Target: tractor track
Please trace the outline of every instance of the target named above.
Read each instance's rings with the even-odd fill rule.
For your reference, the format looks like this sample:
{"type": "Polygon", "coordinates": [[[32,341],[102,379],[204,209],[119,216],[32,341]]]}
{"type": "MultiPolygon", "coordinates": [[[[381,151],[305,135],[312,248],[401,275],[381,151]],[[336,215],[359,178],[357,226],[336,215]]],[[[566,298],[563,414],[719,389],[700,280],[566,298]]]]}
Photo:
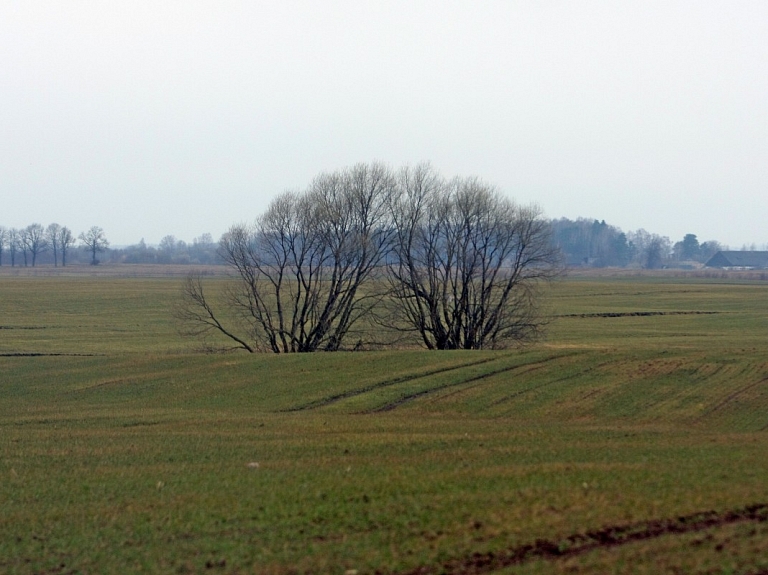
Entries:
{"type": "MultiPolygon", "coordinates": [[[[436,369],[416,374],[409,374],[388,379],[360,388],[354,389],[309,402],[305,404],[278,411],[280,412],[294,412],[305,411],[325,407],[346,399],[359,396],[367,393],[424,378],[500,361],[511,356],[509,353],[500,356],[487,358],[458,365],[436,369]]],[[[406,397],[405,401],[436,391],[482,379],[496,374],[546,363],[564,357],[576,354],[569,353],[551,357],[544,360],[511,366],[497,370],[459,382],[418,392],[406,397]]],[[[370,410],[365,411],[362,413],[371,413],[393,409],[383,406],[370,410]]],[[[398,399],[398,404],[405,402],[398,399]]]]}
{"type": "Polygon", "coordinates": [[[540,361],[507,367],[476,376],[460,381],[438,386],[403,396],[394,401],[383,405],[373,409],[367,410],[361,413],[377,413],[391,411],[409,402],[424,396],[439,392],[447,389],[472,383],[497,375],[504,373],[508,373],[526,368],[531,368],[526,371],[531,371],[543,368],[545,364],[565,356],[554,356],[540,361]]]}
{"type": "MultiPolygon", "coordinates": [[[[677,517],[656,519],[623,525],[606,526],[602,529],[574,534],[559,540],[538,539],[534,542],[496,552],[478,553],[449,560],[439,565],[420,566],[396,575],[431,575],[439,573],[449,575],[478,575],[495,571],[535,560],[557,560],[581,555],[595,550],[612,548],[640,541],[650,540],[667,535],[682,535],[737,523],[750,521],[762,523],[768,521],[768,504],[762,503],[720,512],[710,510],[677,517]]],[[[754,575],[761,574],[765,571],[757,571],[754,575]]]]}
{"type": "Polygon", "coordinates": [[[527,393],[539,390],[545,387],[582,376],[595,370],[610,364],[612,362],[604,362],[602,363],[588,368],[547,382],[540,385],[532,386],[518,391],[494,401],[490,406],[496,406],[510,401],[527,393]]]}
{"type": "Polygon", "coordinates": [[[732,392],[705,413],[700,416],[699,419],[703,419],[708,416],[721,409],[742,394],[762,384],[768,383],[768,377],[764,377],[764,378],[751,383],[732,392]]]}
{"type": "Polygon", "coordinates": [[[500,360],[508,356],[505,356],[488,358],[459,365],[441,368],[422,373],[405,375],[385,380],[360,388],[358,388],[316,400],[310,402],[302,405],[281,410],[279,412],[293,412],[304,411],[324,407],[345,399],[362,395],[369,392],[422,378],[441,374],[457,370],[480,365],[500,360]]]}

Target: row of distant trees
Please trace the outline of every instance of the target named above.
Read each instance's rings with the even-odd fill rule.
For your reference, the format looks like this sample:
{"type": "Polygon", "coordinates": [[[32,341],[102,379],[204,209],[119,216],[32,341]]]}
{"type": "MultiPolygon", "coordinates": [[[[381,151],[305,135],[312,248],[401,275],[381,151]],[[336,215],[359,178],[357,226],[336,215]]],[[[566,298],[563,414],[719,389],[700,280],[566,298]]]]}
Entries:
{"type": "Polygon", "coordinates": [[[139,264],[157,264],[206,265],[223,264],[224,260],[219,256],[218,251],[219,244],[213,238],[210,233],[205,233],[195,238],[190,244],[171,235],[165,235],[157,246],[150,246],[142,239],[139,243],[112,251],[109,258],[116,263],[139,264]]]}
{"type": "MultiPolygon", "coordinates": [[[[681,240],[674,242],[668,237],[649,232],[644,229],[624,232],[620,228],[595,219],[581,218],[574,220],[563,218],[547,220],[551,228],[553,245],[562,252],[564,261],[568,267],[631,267],[647,269],[659,269],[665,267],[682,267],[705,263],[718,252],[731,248],[715,240],[700,241],[695,233],[686,234],[681,240]]],[[[219,243],[210,234],[206,233],[188,243],[171,235],[165,236],[157,246],[149,246],[143,240],[137,244],[111,251],[110,260],[116,263],[151,263],[213,265],[227,263],[219,243]]],[[[758,245],[742,246],[741,250],[757,250],[758,245]]]]}
{"type": "MultiPolygon", "coordinates": [[[[214,240],[210,233],[205,233],[188,242],[169,235],[164,236],[158,245],[148,245],[143,239],[136,244],[111,250],[102,228],[95,226],[75,237],[68,227],[53,223],[46,227],[36,223],[23,228],[7,228],[0,226],[0,265],[21,266],[35,266],[40,263],[66,266],[68,262],[98,264],[99,253],[106,252],[106,259],[111,263],[144,264],[215,265],[227,263],[219,250],[220,242],[214,240]],[[82,251],[72,250],[73,247],[83,247],[82,251]]],[[[640,229],[626,232],[605,222],[586,218],[573,220],[563,218],[549,220],[554,245],[561,250],[565,263],[572,267],[633,267],[651,269],[705,262],[718,252],[729,248],[714,239],[700,243],[695,234],[686,234],[682,240],[673,243],[669,238],[640,229]]],[[[742,249],[758,249],[744,245],[742,249]]]]}
{"type": "Polygon", "coordinates": [[[34,223],[22,228],[7,228],[0,226],[0,265],[34,267],[45,258],[55,266],[66,266],[73,258],[77,261],[77,253],[74,249],[78,240],[85,253],[89,254],[91,264],[98,264],[97,255],[107,249],[109,243],[102,228],[95,226],[79,234],[76,238],[70,229],[57,223],[52,223],[47,226],[38,223],[34,223]]]}
{"type": "MultiPolygon", "coordinates": [[[[601,221],[586,219],[570,220],[563,218],[547,221],[552,229],[553,244],[563,253],[564,261],[571,267],[633,267],[655,269],[673,265],[682,265],[686,262],[705,262],[717,252],[728,248],[713,240],[699,244],[696,234],[687,234],[682,241],[674,243],[667,237],[651,233],[643,229],[627,232],[601,221]]],[[[111,261],[122,263],[147,263],[212,265],[226,263],[219,242],[215,242],[210,234],[203,234],[189,243],[179,240],[172,235],[165,236],[157,246],[148,246],[143,240],[137,244],[113,251],[111,261]]]]}
{"type": "Polygon", "coordinates": [[[564,218],[551,221],[554,243],[562,251],[567,265],[585,267],[634,267],[650,269],[706,262],[717,252],[728,248],[717,241],[711,240],[700,243],[695,234],[686,234],[682,240],[674,243],[667,237],[651,233],[643,229],[626,232],[603,221],[584,219],[572,220],[564,218]]]}
{"type": "Polygon", "coordinates": [[[60,266],[89,263],[96,266],[103,259],[111,263],[142,264],[183,264],[206,265],[223,264],[224,260],[218,255],[218,244],[208,232],[188,243],[177,239],[172,235],[165,236],[157,246],[149,246],[142,240],[136,244],[111,250],[103,228],[95,226],[77,236],[68,227],[55,223],[45,226],[35,223],[22,228],[7,228],[0,225],[0,266],[23,267],[34,267],[40,264],[60,266]]]}
{"type": "MultiPolygon", "coordinates": [[[[706,262],[719,251],[730,249],[718,241],[710,240],[700,243],[695,234],[686,234],[682,240],[673,242],[667,237],[641,229],[627,232],[605,222],[586,218],[572,220],[562,218],[547,221],[551,227],[553,245],[562,252],[565,263],[571,267],[633,267],[647,269],[657,269],[665,267],[676,267],[706,262]]],[[[122,263],[148,263],[212,265],[226,263],[219,242],[215,242],[210,234],[203,234],[189,243],[179,240],[172,235],[165,236],[157,246],[148,246],[143,240],[137,244],[112,252],[111,261],[122,263]]],[[[745,246],[741,249],[758,249],[754,246],[745,246]]]]}
{"type": "MultiPolygon", "coordinates": [[[[220,241],[215,241],[210,233],[204,233],[189,243],[168,234],[155,246],[149,245],[142,239],[139,243],[111,250],[102,228],[95,226],[75,237],[68,227],[53,223],[46,227],[36,223],[23,228],[7,228],[0,226],[0,265],[23,266],[35,266],[40,263],[66,266],[68,262],[97,264],[99,253],[106,252],[106,259],[111,263],[144,264],[216,265],[226,263],[225,255],[220,250],[220,241]],[[82,252],[72,251],[72,247],[83,247],[82,252]]],[[[673,243],[669,238],[642,229],[626,232],[605,222],[587,218],[573,220],[562,218],[550,220],[553,245],[561,251],[566,265],[572,267],[631,267],[655,269],[705,263],[718,252],[730,248],[712,239],[700,243],[696,234],[686,234],[682,240],[673,243]]],[[[754,245],[741,247],[745,250],[758,248],[754,245]]]]}

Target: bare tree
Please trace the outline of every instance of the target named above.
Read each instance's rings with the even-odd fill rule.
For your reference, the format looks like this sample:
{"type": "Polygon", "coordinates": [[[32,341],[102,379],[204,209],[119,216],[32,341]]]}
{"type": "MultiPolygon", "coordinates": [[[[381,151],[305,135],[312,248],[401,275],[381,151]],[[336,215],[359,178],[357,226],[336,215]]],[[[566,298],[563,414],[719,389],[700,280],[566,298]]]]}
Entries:
{"type": "Polygon", "coordinates": [[[37,257],[48,249],[49,245],[45,229],[40,223],[33,223],[25,228],[25,232],[22,236],[31,256],[32,267],[36,267],[37,257]]]}
{"type": "Polygon", "coordinates": [[[166,251],[172,253],[176,248],[178,241],[174,235],[165,235],[161,240],[158,248],[162,251],[166,251]]]}
{"type": "Polygon", "coordinates": [[[246,337],[233,338],[231,330],[225,330],[205,299],[201,285],[194,279],[188,279],[185,290],[186,312],[178,315],[184,319],[191,319],[230,338],[244,349],[264,349],[277,353],[339,350],[355,325],[383,295],[373,290],[360,289],[382,262],[391,229],[387,224],[386,200],[394,184],[393,176],[385,166],[374,164],[356,166],[348,170],[318,176],[304,193],[287,192],[277,197],[253,226],[235,225],[220,241],[220,254],[236,274],[237,282],[229,293],[229,304],[249,327],[252,344],[244,345],[246,337]],[[189,308],[197,308],[198,318],[189,308]]]}
{"type": "Polygon", "coordinates": [[[704,242],[700,246],[700,262],[706,262],[718,252],[728,248],[725,247],[717,241],[713,240],[709,240],[704,242]]]}
{"type": "Polygon", "coordinates": [[[23,228],[18,230],[17,241],[17,245],[18,249],[22,254],[24,262],[24,267],[27,267],[29,264],[29,258],[30,254],[29,249],[30,241],[28,237],[29,233],[29,228],[23,228]]]}
{"type": "Polygon", "coordinates": [[[445,183],[427,165],[402,171],[399,193],[392,203],[392,217],[397,233],[397,240],[388,270],[393,296],[388,327],[415,332],[428,349],[475,349],[503,347],[536,337],[545,323],[538,306],[540,283],[555,276],[560,270],[559,253],[550,240],[550,227],[536,207],[520,207],[477,178],[457,179],[445,183]]]}
{"type": "Polygon", "coordinates": [[[174,316],[181,321],[181,334],[194,337],[203,341],[203,349],[210,351],[228,351],[238,349],[243,349],[252,353],[256,351],[246,339],[238,336],[235,330],[225,326],[214,311],[211,301],[206,297],[200,273],[190,273],[182,285],[182,297],[174,309],[174,316]],[[208,343],[209,336],[219,333],[229,339],[234,344],[227,347],[218,346],[208,343]]]}
{"type": "Polygon", "coordinates": [[[57,267],[58,265],[58,258],[60,246],[59,240],[59,236],[61,227],[58,223],[50,223],[46,229],[46,234],[47,240],[52,250],[54,258],[54,266],[57,267]]]}
{"type": "Polygon", "coordinates": [[[20,248],[22,244],[19,230],[15,228],[11,228],[8,232],[8,241],[9,253],[11,260],[11,266],[14,267],[16,263],[16,255],[20,248]]]}
{"type": "Polygon", "coordinates": [[[66,267],[66,258],[69,248],[75,244],[75,238],[70,229],[63,225],[58,231],[58,238],[57,243],[58,243],[62,258],[62,266],[66,267]]]}
{"type": "Polygon", "coordinates": [[[2,259],[5,248],[8,241],[8,230],[4,227],[0,226],[0,266],[2,266],[2,259]]]}
{"type": "Polygon", "coordinates": [[[661,269],[664,265],[664,261],[668,253],[664,239],[659,236],[654,234],[647,246],[644,255],[644,267],[647,269],[661,269]]]}
{"type": "Polygon", "coordinates": [[[211,264],[216,262],[217,258],[216,249],[216,245],[210,233],[205,233],[200,236],[193,239],[192,245],[189,248],[190,261],[193,263],[204,264],[211,264]]]}
{"type": "Polygon", "coordinates": [[[104,251],[109,245],[109,243],[104,233],[103,229],[97,226],[93,226],[86,232],[80,233],[79,238],[84,248],[90,251],[92,257],[91,260],[91,265],[96,265],[99,263],[96,257],[98,252],[104,251]]]}

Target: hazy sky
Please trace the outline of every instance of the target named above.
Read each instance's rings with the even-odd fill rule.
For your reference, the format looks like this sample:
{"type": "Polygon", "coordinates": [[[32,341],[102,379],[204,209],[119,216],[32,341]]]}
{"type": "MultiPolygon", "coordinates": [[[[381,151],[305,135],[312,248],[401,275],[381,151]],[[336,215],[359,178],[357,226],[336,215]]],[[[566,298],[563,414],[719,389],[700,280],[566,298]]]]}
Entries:
{"type": "Polygon", "coordinates": [[[523,203],[538,202],[548,217],[600,218],[627,231],[641,228],[679,240],[689,232],[739,248],[745,243],[768,243],[768,4],[765,0],[521,1],[281,1],[133,0],[129,2],[0,0],[0,226],[13,227],[57,222],[78,232],[99,224],[113,244],[156,243],[168,233],[187,241],[208,231],[217,239],[231,224],[254,219],[280,191],[305,187],[316,174],[375,159],[395,167],[427,160],[444,175],[478,175],[523,203]]]}

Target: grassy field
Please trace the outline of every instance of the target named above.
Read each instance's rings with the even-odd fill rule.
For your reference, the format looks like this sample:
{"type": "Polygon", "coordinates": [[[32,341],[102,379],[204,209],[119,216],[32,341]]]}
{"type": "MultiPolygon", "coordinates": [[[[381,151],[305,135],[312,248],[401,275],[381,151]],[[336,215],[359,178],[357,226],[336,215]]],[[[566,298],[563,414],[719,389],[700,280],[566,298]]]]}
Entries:
{"type": "Polygon", "coordinates": [[[177,334],[170,312],[181,285],[178,275],[124,277],[126,272],[12,274],[3,268],[0,279],[0,573],[596,573],[768,573],[768,282],[662,276],[573,277],[554,284],[548,294],[553,320],[546,340],[524,349],[494,352],[429,352],[416,350],[283,356],[239,354],[203,355],[177,334]]]}

